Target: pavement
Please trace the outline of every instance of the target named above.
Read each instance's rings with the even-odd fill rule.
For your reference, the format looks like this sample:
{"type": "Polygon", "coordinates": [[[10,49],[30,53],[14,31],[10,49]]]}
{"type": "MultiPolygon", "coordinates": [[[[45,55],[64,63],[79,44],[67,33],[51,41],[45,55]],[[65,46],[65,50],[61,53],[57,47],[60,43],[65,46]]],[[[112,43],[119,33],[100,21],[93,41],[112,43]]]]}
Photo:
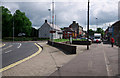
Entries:
{"type": "Polygon", "coordinates": [[[78,54],[84,52],[82,51],[86,49],[86,46],[84,46],[80,47],[81,51],[80,51],[76,54],[68,55],[56,48],[48,45],[47,46],[46,42],[39,42],[37,43],[43,47],[43,48],[42,52],[36,56],[16,66],[3,72],[2,71],[2,76],[48,76],[50,75],[57,70],[58,67],[62,67],[63,66],[78,55],[78,54]]]}
{"type": "Polygon", "coordinates": [[[87,50],[75,57],[75,58],[65,65],[58,70],[51,74],[50,76],[114,76],[118,75],[118,47],[114,46],[115,47],[111,48],[111,45],[105,44],[92,44],[90,48],[90,50],[87,50]]]}

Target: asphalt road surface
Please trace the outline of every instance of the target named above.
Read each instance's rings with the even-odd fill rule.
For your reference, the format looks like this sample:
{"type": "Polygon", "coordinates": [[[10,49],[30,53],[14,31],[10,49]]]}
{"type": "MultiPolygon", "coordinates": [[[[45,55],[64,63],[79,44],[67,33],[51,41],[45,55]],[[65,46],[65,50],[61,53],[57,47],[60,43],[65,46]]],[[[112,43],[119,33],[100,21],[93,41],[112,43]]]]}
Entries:
{"type": "Polygon", "coordinates": [[[13,42],[9,43],[11,42],[7,43],[3,43],[3,44],[7,44],[6,45],[2,47],[2,52],[0,52],[0,55],[2,55],[2,66],[1,65],[2,68],[14,63],[27,57],[33,54],[38,51],[38,47],[33,43],[35,42],[23,42],[19,43],[17,42],[11,43],[13,42]]]}

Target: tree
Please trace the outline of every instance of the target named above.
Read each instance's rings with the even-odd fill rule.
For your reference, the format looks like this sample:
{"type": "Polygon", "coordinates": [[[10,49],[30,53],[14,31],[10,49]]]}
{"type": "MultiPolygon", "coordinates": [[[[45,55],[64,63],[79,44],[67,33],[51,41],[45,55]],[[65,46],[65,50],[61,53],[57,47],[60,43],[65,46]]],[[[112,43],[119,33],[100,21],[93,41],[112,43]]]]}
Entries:
{"type": "Polygon", "coordinates": [[[59,28],[62,30],[64,30],[64,28],[59,28]]]}
{"type": "Polygon", "coordinates": [[[12,36],[12,24],[13,26],[12,19],[12,15],[10,11],[6,8],[3,6],[0,7],[2,10],[2,37],[8,37],[12,36]]]}
{"type": "Polygon", "coordinates": [[[12,15],[10,11],[9,12],[8,8],[6,8],[3,6],[0,7],[2,10],[2,37],[12,37],[13,35],[13,21],[14,23],[14,29],[15,27],[14,32],[15,30],[14,35],[17,36],[18,36],[19,33],[24,33],[27,35],[25,36],[30,36],[31,34],[32,28],[32,24],[30,20],[26,17],[25,13],[20,11],[21,10],[16,10],[16,11],[12,17],[12,15]]]}
{"type": "Polygon", "coordinates": [[[94,35],[95,31],[91,29],[89,31],[89,35],[92,36],[94,35]]]}
{"type": "Polygon", "coordinates": [[[25,13],[20,11],[21,10],[16,10],[16,12],[15,12],[13,17],[14,21],[15,29],[15,36],[16,36],[20,33],[25,33],[27,35],[25,36],[30,36],[31,34],[32,28],[32,24],[30,20],[26,17],[25,13]]]}
{"type": "Polygon", "coordinates": [[[101,28],[97,28],[96,34],[97,33],[101,33],[102,37],[104,36],[104,30],[101,28]]]}

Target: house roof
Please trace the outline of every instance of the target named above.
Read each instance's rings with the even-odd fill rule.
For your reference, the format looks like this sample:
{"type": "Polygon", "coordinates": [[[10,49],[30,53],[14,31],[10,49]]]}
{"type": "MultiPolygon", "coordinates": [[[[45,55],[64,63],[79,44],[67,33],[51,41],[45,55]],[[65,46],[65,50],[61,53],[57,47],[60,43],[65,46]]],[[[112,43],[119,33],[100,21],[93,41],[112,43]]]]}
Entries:
{"type": "Polygon", "coordinates": [[[72,28],[66,27],[65,26],[64,31],[74,31],[72,28]]]}
{"type": "Polygon", "coordinates": [[[53,25],[48,22],[47,21],[46,19],[45,22],[39,29],[44,25],[47,24],[48,25],[55,30],[61,31],[62,30],[58,27],[60,26],[54,25],[56,24],[53,25]]]}
{"type": "Polygon", "coordinates": [[[51,24],[47,22],[48,24],[49,26],[50,24],[50,27],[56,30],[61,30],[58,26],[54,24],[54,25],[51,24]]]}
{"type": "Polygon", "coordinates": [[[111,26],[115,26],[116,24],[120,24],[120,20],[116,22],[111,26]]]}

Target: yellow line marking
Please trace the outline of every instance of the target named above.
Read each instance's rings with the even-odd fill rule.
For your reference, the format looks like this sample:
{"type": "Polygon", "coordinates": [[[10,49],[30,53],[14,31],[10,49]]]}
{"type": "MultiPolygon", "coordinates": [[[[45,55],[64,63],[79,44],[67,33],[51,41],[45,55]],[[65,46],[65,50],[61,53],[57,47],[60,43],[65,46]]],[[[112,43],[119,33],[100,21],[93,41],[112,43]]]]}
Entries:
{"type": "Polygon", "coordinates": [[[42,49],[38,44],[34,43],[39,49],[37,52],[28,57],[21,60],[10,65],[0,69],[0,72],[2,72],[15,66],[21,63],[26,61],[39,54],[42,50],[42,49]]]}
{"type": "Polygon", "coordinates": [[[2,44],[0,47],[6,46],[5,45],[5,44],[2,44]]]}

